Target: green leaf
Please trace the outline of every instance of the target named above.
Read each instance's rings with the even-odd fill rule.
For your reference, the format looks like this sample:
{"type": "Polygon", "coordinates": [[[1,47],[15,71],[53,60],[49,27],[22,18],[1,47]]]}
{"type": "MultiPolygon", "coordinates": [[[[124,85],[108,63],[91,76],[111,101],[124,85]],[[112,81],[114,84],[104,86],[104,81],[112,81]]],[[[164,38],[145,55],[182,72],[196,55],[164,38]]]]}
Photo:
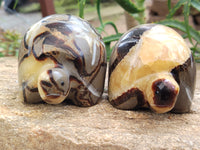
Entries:
{"type": "Polygon", "coordinates": [[[189,41],[193,44],[191,34],[190,36],[189,25],[189,18],[190,10],[191,0],[188,0],[186,4],[185,3],[183,11],[185,24],[186,32],[188,36],[189,41]]]}
{"type": "Polygon", "coordinates": [[[135,2],[137,7],[142,8],[144,8],[144,4],[145,0],[136,0],[135,2]]]}
{"type": "Polygon", "coordinates": [[[82,18],[84,18],[84,9],[86,1],[87,0],[78,0],[79,13],[79,17],[82,18]]]}
{"type": "Polygon", "coordinates": [[[181,36],[185,39],[188,38],[188,35],[186,33],[181,36]]]}
{"type": "Polygon", "coordinates": [[[103,23],[100,11],[100,0],[97,0],[97,5],[96,5],[98,17],[101,25],[103,28],[103,23]]]}
{"type": "Polygon", "coordinates": [[[111,25],[114,29],[116,33],[117,34],[118,34],[118,30],[115,24],[114,23],[109,21],[109,22],[104,23],[104,27],[107,25],[111,25]]]}
{"type": "Polygon", "coordinates": [[[145,18],[145,12],[142,12],[138,13],[130,14],[135,20],[139,22],[139,24],[145,24],[146,23],[145,18]]]}
{"type": "Polygon", "coordinates": [[[0,49],[1,48],[5,50],[9,49],[8,48],[8,44],[6,42],[2,42],[0,45],[0,49]]]}
{"type": "Polygon", "coordinates": [[[170,12],[171,9],[171,0],[168,0],[168,8],[170,12]]]}
{"type": "Polygon", "coordinates": [[[13,9],[16,9],[16,7],[18,3],[19,0],[16,0],[14,4],[13,9]]]}
{"type": "Polygon", "coordinates": [[[4,54],[0,52],[0,57],[4,57],[4,54]]]}
{"type": "Polygon", "coordinates": [[[138,0],[137,2],[138,6],[135,4],[130,0],[115,0],[123,9],[130,13],[136,13],[141,12],[145,10],[144,7],[141,7],[142,3],[144,3],[144,0],[138,0]]]}
{"type": "Polygon", "coordinates": [[[103,32],[106,25],[111,25],[114,29],[116,33],[117,34],[118,34],[118,30],[116,26],[113,22],[109,21],[105,23],[103,23],[103,22],[100,11],[100,1],[102,0],[97,0],[97,4],[96,7],[98,16],[100,23],[100,27],[96,29],[100,32],[101,34],[102,30],[103,32]]]}
{"type": "MultiPolygon", "coordinates": [[[[171,27],[178,29],[186,33],[187,32],[185,27],[185,23],[183,22],[181,22],[177,20],[169,19],[165,19],[167,20],[164,20],[157,23],[161,24],[171,27]]],[[[190,26],[189,25],[189,30],[191,37],[195,40],[200,44],[200,32],[199,32],[190,26]]]]}
{"type": "Polygon", "coordinates": [[[199,0],[192,0],[191,3],[192,7],[193,7],[199,11],[200,11],[200,4],[199,0]]]}
{"type": "Polygon", "coordinates": [[[107,60],[111,59],[110,58],[110,54],[111,56],[112,51],[110,47],[110,44],[112,43],[105,43],[106,50],[107,56],[107,60]]]}
{"type": "Polygon", "coordinates": [[[98,27],[96,27],[96,31],[97,30],[99,34],[101,34],[103,30],[104,30],[102,26],[98,27]]]}
{"type": "Polygon", "coordinates": [[[107,54],[107,60],[109,60],[110,56],[112,51],[110,47],[111,42],[116,41],[118,41],[122,35],[122,33],[116,33],[118,34],[108,36],[103,38],[104,43],[105,43],[107,54]]]}
{"type": "Polygon", "coordinates": [[[200,53],[200,48],[196,46],[199,44],[196,42],[196,43],[193,47],[189,48],[193,51],[193,55],[196,53],[200,53]]]}
{"type": "Polygon", "coordinates": [[[166,18],[168,19],[172,18],[175,13],[181,6],[185,4],[186,1],[187,3],[187,0],[179,0],[176,4],[170,11],[166,18]]]}
{"type": "Polygon", "coordinates": [[[194,54],[194,58],[196,62],[200,63],[200,53],[194,53],[193,56],[194,54]]]}
{"type": "Polygon", "coordinates": [[[118,33],[118,34],[108,36],[103,38],[104,43],[108,43],[119,40],[122,35],[122,33],[118,33]]]}

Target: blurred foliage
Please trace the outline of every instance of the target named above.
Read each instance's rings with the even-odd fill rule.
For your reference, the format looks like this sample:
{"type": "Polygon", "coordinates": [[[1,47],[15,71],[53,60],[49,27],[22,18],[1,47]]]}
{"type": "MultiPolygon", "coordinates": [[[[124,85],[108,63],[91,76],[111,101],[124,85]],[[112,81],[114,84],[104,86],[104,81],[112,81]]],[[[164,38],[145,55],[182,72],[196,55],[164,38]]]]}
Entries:
{"type": "Polygon", "coordinates": [[[67,0],[54,0],[55,9],[56,13],[62,14],[63,13],[67,13],[67,10],[74,10],[78,9],[77,2],[76,0],[75,1],[71,0],[67,1],[69,0],[65,1],[67,0]],[[70,4],[67,4],[68,3],[70,4]]]}
{"type": "MultiPolygon", "coordinates": [[[[104,43],[105,43],[107,54],[107,59],[109,60],[111,53],[113,48],[111,48],[111,43],[115,41],[118,41],[122,35],[122,33],[119,33],[116,25],[112,22],[111,21],[103,22],[103,20],[101,16],[101,7],[100,9],[101,0],[96,0],[96,8],[98,16],[100,22],[100,26],[96,29],[100,32],[99,33],[105,32],[105,27],[108,25],[112,26],[116,33],[112,35],[109,35],[103,38],[104,43]]],[[[140,18],[145,18],[144,15],[145,8],[144,5],[145,0],[139,0],[135,1],[135,3],[129,0],[115,0],[124,10],[132,14],[141,17],[136,18],[140,23],[144,23],[143,19],[140,18]]],[[[80,9],[79,7],[79,11],[84,11],[80,9]]]]}
{"type": "MultiPolygon", "coordinates": [[[[183,32],[183,38],[188,38],[192,46],[191,49],[192,52],[196,61],[200,63],[200,32],[196,30],[192,27],[189,24],[189,18],[190,10],[192,7],[199,11],[200,11],[200,4],[199,0],[180,0],[176,3],[174,7],[171,7],[171,0],[168,0],[168,2],[169,14],[165,17],[167,18],[157,23],[165,25],[170,27],[175,28],[183,32]],[[184,7],[183,8],[184,21],[183,22],[173,19],[173,17],[176,12],[180,7],[184,7]]],[[[130,0],[115,0],[121,7],[131,15],[141,24],[147,23],[146,22],[144,18],[145,18],[145,8],[144,4],[145,0],[136,0],[133,2],[130,0]]],[[[96,9],[98,14],[99,22],[100,20],[100,25],[97,29],[100,33],[104,32],[105,26],[110,25],[113,27],[116,32],[116,34],[107,36],[103,38],[104,42],[106,46],[107,54],[107,58],[109,59],[112,49],[110,46],[112,41],[118,41],[122,34],[123,33],[118,33],[118,31],[117,27],[114,23],[109,21],[105,22],[104,23],[101,16],[100,7],[100,1],[102,0],[96,0],[96,9]]],[[[85,1],[83,0],[79,0],[79,16],[83,18],[84,18],[84,9],[85,5],[80,5],[81,1],[85,1]]]]}
{"type": "MultiPolygon", "coordinates": [[[[183,32],[183,38],[187,38],[192,45],[191,49],[195,59],[198,62],[200,62],[200,32],[195,29],[189,25],[189,17],[190,11],[192,7],[199,11],[200,11],[200,5],[199,0],[179,0],[172,8],[171,4],[171,0],[168,0],[168,4],[169,12],[165,19],[158,22],[157,23],[172,27],[177,29],[183,32]],[[174,19],[174,15],[181,6],[183,9],[184,21],[179,21],[174,19]]],[[[103,38],[103,40],[106,46],[107,54],[108,59],[109,59],[112,49],[110,46],[113,41],[118,41],[123,33],[119,33],[117,27],[113,22],[109,21],[104,22],[101,15],[101,10],[100,5],[104,2],[108,2],[108,0],[54,0],[55,7],[57,13],[71,13],[70,9],[71,10],[80,10],[74,15],[78,15],[82,18],[84,18],[84,11],[91,12],[95,10],[97,11],[99,22],[100,20],[100,25],[97,29],[99,33],[106,32],[105,29],[106,25],[112,26],[116,33],[112,35],[109,35],[103,38]],[[92,7],[96,4],[96,8],[92,7]]],[[[20,36],[17,32],[6,31],[2,33],[4,34],[0,34],[0,57],[5,56],[16,55],[15,49],[19,49],[19,42],[20,36]]],[[[145,8],[144,4],[145,0],[136,0],[133,2],[130,0],[109,0],[109,2],[115,1],[117,3],[126,11],[131,15],[141,24],[147,23],[144,21],[145,16],[145,8]]],[[[38,9],[38,5],[36,5],[32,8],[38,9]]],[[[30,12],[30,7],[28,8],[30,12]]],[[[1,4],[2,0],[0,0],[1,4]]]]}
{"type": "Polygon", "coordinates": [[[17,56],[18,54],[19,49],[21,40],[21,35],[15,31],[5,30],[7,31],[1,30],[0,31],[0,57],[9,56],[17,56]]]}
{"type": "MultiPolygon", "coordinates": [[[[56,1],[60,3],[64,6],[75,5],[77,5],[77,0],[54,0],[56,3],[56,1]]],[[[86,5],[87,4],[91,4],[94,5],[96,2],[96,0],[85,0],[86,5]]],[[[115,0],[101,0],[101,2],[112,2],[115,0]]]]}
{"type": "MultiPolygon", "coordinates": [[[[79,0],[67,1],[69,0],[54,0],[54,2],[56,13],[63,14],[63,13],[66,14],[67,12],[67,14],[71,13],[69,14],[80,15],[77,13],[80,13],[76,10],[79,10],[79,0]],[[78,6],[77,4],[78,1],[78,6]]],[[[83,0],[86,2],[84,3],[88,5],[84,6],[80,8],[87,8],[83,11],[87,12],[91,12],[96,10],[95,9],[94,5],[96,0],[83,0]]]]}
{"type": "Polygon", "coordinates": [[[40,4],[38,3],[30,3],[32,4],[22,6],[18,8],[18,11],[21,13],[27,13],[40,11],[40,4]]]}
{"type": "Polygon", "coordinates": [[[158,23],[171,27],[175,28],[183,32],[185,34],[181,35],[186,39],[187,38],[192,46],[191,48],[190,48],[196,61],[196,62],[200,62],[200,32],[195,29],[189,25],[189,17],[190,11],[192,7],[196,9],[196,10],[200,12],[200,4],[199,0],[179,0],[173,8],[171,6],[171,0],[168,0],[168,2],[169,14],[165,17],[167,18],[159,22],[158,23]],[[173,17],[176,12],[180,7],[183,7],[184,22],[183,20],[182,22],[175,19],[173,19],[173,17]]]}

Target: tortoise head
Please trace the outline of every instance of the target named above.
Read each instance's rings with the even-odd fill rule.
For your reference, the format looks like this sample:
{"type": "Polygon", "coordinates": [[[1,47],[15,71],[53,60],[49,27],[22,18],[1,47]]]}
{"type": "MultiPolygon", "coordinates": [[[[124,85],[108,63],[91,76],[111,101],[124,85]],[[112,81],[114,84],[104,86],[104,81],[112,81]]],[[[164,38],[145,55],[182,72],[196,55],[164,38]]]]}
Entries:
{"type": "Polygon", "coordinates": [[[58,104],[65,100],[70,90],[69,77],[68,73],[61,68],[52,68],[54,69],[47,70],[42,72],[39,77],[38,80],[38,87],[39,93],[42,99],[46,102],[50,104],[58,104]]]}
{"type": "Polygon", "coordinates": [[[157,76],[157,75],[151,78],[149,78],[149,81],[147,81],[146,95],[147,99],[149,105],[152,110],[158,113],[164,113],[169,111],[173,109],[176,102],[179,94],[180,88],[178,84],[171,75],[164,74],[160,73],[161,74],[157,76]]]}

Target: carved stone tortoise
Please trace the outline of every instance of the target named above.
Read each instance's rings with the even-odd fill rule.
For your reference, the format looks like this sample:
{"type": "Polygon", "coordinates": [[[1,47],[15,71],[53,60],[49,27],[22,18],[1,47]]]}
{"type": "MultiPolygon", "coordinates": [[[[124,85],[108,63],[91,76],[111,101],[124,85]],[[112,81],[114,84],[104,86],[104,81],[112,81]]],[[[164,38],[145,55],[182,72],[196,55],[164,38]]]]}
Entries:
{"type": "Polygon", "coordinates": [[[41,20],[35,24],[28,30],[23,39],[19,53],[18,75],[21,93],[22,96],[25,102],[30,103],[36,103],[44,101],[50,104],[57,104],[67,99],[71,100],[75,105],[82,106],[90,106],[96,104],[103,92],[104,88],[104,82],[106,67],[106,56],[105,47],[101,37],[88,22],[72,15],[51,15],[41,20]]]}
{"type": "Polygon", "coordinates": [[[189,112],[194,93],[196,72],[195,63],[190,50],[184,40],[177,32],[170,28],[162,25],[154,24],[144,24],[131,29],[122,36],[120,40],[116,44],[111,56],[109,66],[109,102],[115,107],[121,109],[134,109],[142,107],[149,107],[154,111],[158,113],[162,113],[170,111],[173,111],[178,113],[189,112]]]}

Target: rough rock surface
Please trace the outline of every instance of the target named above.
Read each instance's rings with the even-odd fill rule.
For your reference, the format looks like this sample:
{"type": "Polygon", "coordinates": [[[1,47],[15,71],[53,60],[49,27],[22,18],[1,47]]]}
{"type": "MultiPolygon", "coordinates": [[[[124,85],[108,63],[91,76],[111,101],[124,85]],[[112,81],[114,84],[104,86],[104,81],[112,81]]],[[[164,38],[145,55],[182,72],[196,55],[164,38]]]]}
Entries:
{"type": "Polygon", "coordinates": [[[163,114],[155,114],[148,110],[128,111],[119,110],[114,108],[103,98],[96,106],[86,108],[82,108],[75,106],[63,104],[57,105],[40,104],[36,105],[24,104],[18,95],[17,72],[17,59],[12,57],[10,58],[0,58],[0,146],[2,150],[8,150],[13,149],[17,150],[32,149],[46,149],[50,150],[61,149],[104,149],[117,149],[121,150],[130,149],[200,149],[200,69],[200,65],[197,66],[198,71],[194,101],[191,113],[183,114],[175,114],[171,113],[163,114]]]}

